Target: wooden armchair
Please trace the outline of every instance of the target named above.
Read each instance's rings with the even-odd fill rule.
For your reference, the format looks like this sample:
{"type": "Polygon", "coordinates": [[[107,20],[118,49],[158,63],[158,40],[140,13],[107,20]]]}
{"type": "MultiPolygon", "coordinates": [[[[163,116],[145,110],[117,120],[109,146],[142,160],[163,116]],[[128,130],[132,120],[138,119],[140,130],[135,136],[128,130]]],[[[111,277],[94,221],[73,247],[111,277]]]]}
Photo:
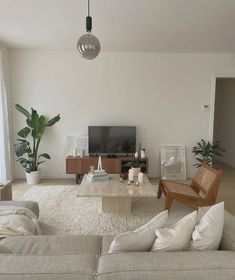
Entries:
{"type": "Polygon", "coordinates": [[[199,169],[190,185],[185,184],[173,181],[160,180],[157,197],[160,198],[162,193],[164,193],[166,197],[165,209],[170,209],[174,200],[184,204],[194,209],[198,209],[198,207],[203,206],[211,205],[215,204],[222,174],[221,170],[217,171],[206,164],[203,164],[199,169]]]}

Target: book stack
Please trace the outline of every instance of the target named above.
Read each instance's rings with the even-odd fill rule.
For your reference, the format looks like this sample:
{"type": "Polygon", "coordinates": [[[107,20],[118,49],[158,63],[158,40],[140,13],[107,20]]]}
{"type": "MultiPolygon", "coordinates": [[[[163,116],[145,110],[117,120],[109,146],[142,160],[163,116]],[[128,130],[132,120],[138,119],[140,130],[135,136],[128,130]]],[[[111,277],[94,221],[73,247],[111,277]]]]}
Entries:
{"type": "Polygon", "coordinates": [[[88,181],[93,182],[100,181],[104,181],[109,179],[109,177],[105,170],[96,170],[92,173],[88,173],[87,178],[88,181]]]}
{"type": "Polygon", "coordinates": [[[109,177],[106,171],[102,169],[101,157],[99,157],[98,164],[98,168],[92,172],[88,173],[87,178],[88,181],[91,182],[104,181],[109,179],[109,177]]]}

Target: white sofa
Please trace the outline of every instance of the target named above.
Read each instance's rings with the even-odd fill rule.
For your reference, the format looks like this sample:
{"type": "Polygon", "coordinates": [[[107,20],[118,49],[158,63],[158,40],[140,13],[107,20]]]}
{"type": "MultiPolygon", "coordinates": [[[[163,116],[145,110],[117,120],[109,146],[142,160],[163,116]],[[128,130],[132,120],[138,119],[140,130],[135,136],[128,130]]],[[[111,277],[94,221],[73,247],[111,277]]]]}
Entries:
{"type": "MultiPolygon", "coordinates": [[[[220,250],[214,251],[203,251],[167,252],[163,253],[153,252],[143,252],[107,254],[108,250],[113,238],[112,236],[91,236],[87,235],[71,236],[43,236],[11,237],[3,239],[0,243],[0,280],[60,280],[64,279],[75,280],[81,279],[86,280],[120,280],[124,279],[151,280],[155,279],[174,280],[192,279],[209,280],[235,280],[235,217],[225,211],[225,223],[223,236],[221,241],[220,250]]],[[[27,205],[37,214],[37,205],[31,202],[27,205]]]]}

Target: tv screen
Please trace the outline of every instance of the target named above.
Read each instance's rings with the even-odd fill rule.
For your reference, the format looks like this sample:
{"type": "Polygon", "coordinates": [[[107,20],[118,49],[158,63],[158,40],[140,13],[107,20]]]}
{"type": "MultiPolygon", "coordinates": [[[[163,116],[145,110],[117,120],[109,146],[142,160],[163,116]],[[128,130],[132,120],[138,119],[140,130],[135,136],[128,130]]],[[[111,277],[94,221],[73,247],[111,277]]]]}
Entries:
{"type": "Polygon", "coordinates": [[[89,126],[88,128],[89,150],[89,154],[129,154],[134,152],[136,143],[136,126],[89,126]]]}

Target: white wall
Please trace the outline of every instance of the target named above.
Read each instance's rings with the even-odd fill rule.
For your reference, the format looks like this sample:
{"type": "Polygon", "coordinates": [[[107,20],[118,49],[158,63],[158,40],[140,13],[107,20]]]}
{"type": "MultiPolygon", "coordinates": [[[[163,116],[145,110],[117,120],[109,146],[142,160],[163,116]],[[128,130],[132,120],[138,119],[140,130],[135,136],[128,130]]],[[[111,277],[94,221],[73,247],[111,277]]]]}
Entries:
{"type": "MultiPolygon", "coordinates": [[[[193,177],[195,170],[192,166],[193,161],[191,151],[193,145],[202,138],[208,139],[210,112],[203,112],[202,105],[210,103],[211,96],[212,74],[224,72],[235,73],[235,68],[232,55],[220,54],[171,54],[149,53],[101,53],[99,57],[92,61],[87,61],[80,58],[78,52],[68,51],[11,51],[11,75],[13,98],[13,103],[19,103],[28,108],[32,106],[49,117],[60,113],[62,118],[58,124],[48,130],[42,143],[41,150],[50,153],[52,159],[43,166],[43,177],[65,177],[65,156],[64,152],[66,135],[72,135],[87,134],[87,125],[137,125],[138,137],[146,148],[150,166],[150,176],[160,175],[159,152],[159,144],[180,144],[185,143],[187,148],[187,177],[193,177]]],[[[14,135],[24,124],[24,119],[19,113],[14,111],[13,119],[14,123],[14,135]]],[[[21,167],[16,163],[15,168],[15,174],[17,178],[24,176],[21,167]]]]}
{"type": "Polygon", "coordinates": [[[215,112],[214,131],[214,140],[219,140],[223,146],[225,148],[226,152],[223,157],[218,158],[220,161],[225,163],[230,166],[235,167],[235,125],[234,127],[235,121],[235,78],[230,78],[226,79],[217,79],[216,86],[215,112]]]}
{"type": "Polygon", "coordinates": [[[5,152],[4,160],[5,162],[4,167],[5,165],[6,179],[10,179],[15,176],[14,175],[14,159],[13,142],[14,142],[13,138],[12,117],[12,100],[11,96],[10,77],[10,58],[9,51],[5,45],[1,42],[0,43],[0,53],[2,60],[3,77],[5,90],[6,90],[6,98],[4,104],[8,105],[7,106],[4,116],[4,120],[5,118],[7,123],[4,124],[4,131],[2,132],[4,136],[5,142],[4,147],[6,151],[5,152]],[[9,124],[9,126],[6,125],[9,124]]]}

